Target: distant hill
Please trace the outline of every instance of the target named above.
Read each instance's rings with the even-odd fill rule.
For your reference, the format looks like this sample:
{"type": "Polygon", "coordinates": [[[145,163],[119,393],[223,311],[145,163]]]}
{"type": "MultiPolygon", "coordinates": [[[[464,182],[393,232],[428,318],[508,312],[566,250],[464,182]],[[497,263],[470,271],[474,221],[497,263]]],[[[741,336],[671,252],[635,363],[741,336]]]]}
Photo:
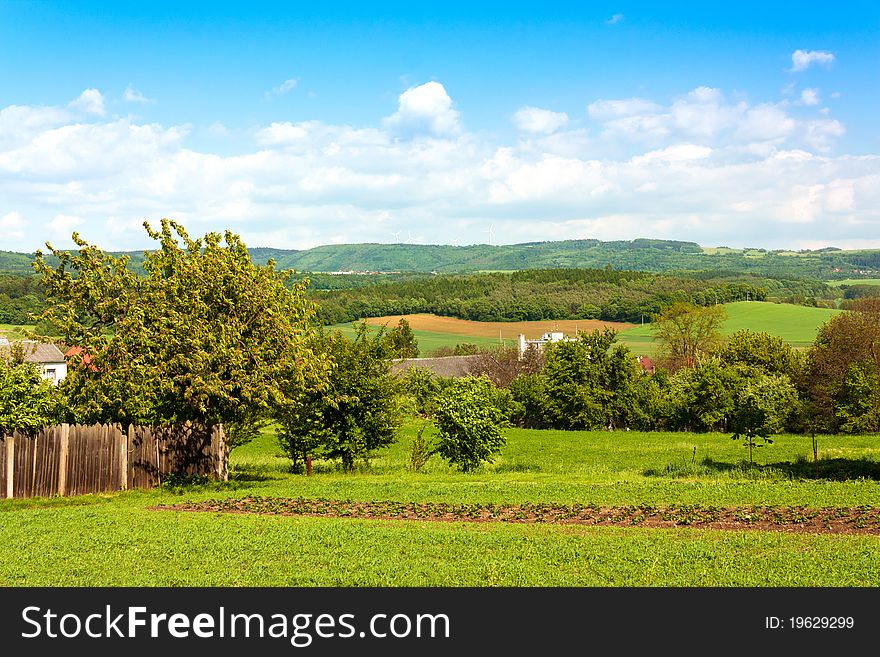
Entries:
{"type": "Polygon", "coordinates": [[[0,272],[6,273],[25,274],[34,273],[31,265],[32,259],[32,255],[25,254],[6,251],[0,251],[0,272]]]}
{"type": "MultiPolygon", "coordinates": [[[[844,251],[831,247],[813,251],[790,251],[757,249],[705,248],[694,242],[646,239],[607,241],[587,239],[494,246],[485,244],[464,246],[373,243],[326,245],[304,250],[289,250],[254,246],[250,251],[253,261],[263,265],[272,257],[280,269],[292,269],[302,272],[463,272],[566,268],[609,268],[658,272],[675,271],[699,271],[748,273],[767,276],[793,276],[826,280],[877,277],[880,273],[880,250],[864,251],[844,251]]],[[[0,251],[0,272],[29,273],[32,255],[0,251]]],[[[143,251],[127,252],[135,269],[142,260],[143,251]]]]}

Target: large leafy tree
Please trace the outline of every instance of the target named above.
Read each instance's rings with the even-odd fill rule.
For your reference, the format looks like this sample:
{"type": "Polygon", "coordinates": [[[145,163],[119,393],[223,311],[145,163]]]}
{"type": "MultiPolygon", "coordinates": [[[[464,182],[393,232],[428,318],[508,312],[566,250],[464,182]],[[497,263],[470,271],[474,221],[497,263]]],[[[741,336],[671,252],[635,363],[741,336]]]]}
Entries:
{"type": "Polygon", "coordinates": [[[756,332],[748,330],[741,330],[732,334],[718,350],[718,355],[723,362],[733,365],[742,365],[757,368],[767,373],[784,374],[793,378],[797,376],[801,369],[803,360],[798,352],[781,338],[765,332],[756,332]]]}
{"type": "Polygon", "coordinates": [[[670,427],[687,431],[699,431],[726,430],[730,416],[735,407],[737,391],[742,384],[742,372],[735,367],[725,364],[717,358],[706,360],[698,367],[680,369],[670,378],[669,401],[670,427]]]}
{"type": "Polygon", "coordinates": [[[822,326],[809,353],[804,376],[799,379],[799,387],[807,403],[809,429],[819,431],[880,432],[880,306],[868,303],[860,306],[858,310],[841,313],[822,326]]]}
{"type": "Polygon", "coordinates": [[[368,457],[373,451],[394,442],[402,420],[397,381],[390,373],[391,346],[383,329],[372,336],[368,323],[361,322],[352,341],[339,331],[316,336],[313,351],[327,355],[331,367],[329,383],[323,388],[299,387],[291,390],[286,403],[278,411],[276,418],[280,425],[279,440],[293,462],[295,469],[310,455],[341,459],[344,471],[353,471],[355,460],[368,457]]]}
{"type": "Polygon", "coordinates": [[[550,343],[545,351],[544,388],[547,399],[545,410],[546,418],[552,426],[565,429],[590,429],[623,426],[627,424],[632,411],[632,386],[638,374],[636,360],[624,345],[616,344],[616,332],[606,328],[603,332],[582,333],[577,340],[550,343]]]}
{"type": "Polygon", "coordinates": [[[797,391],[785,374],[769,374],[759,371],[753,371],[742,376],[742,385],[735,391],[735,401],[730,419],[730,427],[733,432],[733,439],[743,438],[745,446],[749,448],[749,461],[753,462],[753,449],[773,442],[770,436],[783,430],[790,415],[796,411],[798,400],[797,391]]]}
{"type": "Polygon", "coordinates": [[[60,251],[46,244],[59,263],[53,268],[39,251],[34,261],[49,305],[41,318],[55,327],[66,343],[81,348],[62,384],[71,404],[72,419],[78,422],[160,423],[190,420],[246,426],[283,401],[287,390],[320,384],[324,374],[324,360],[308,348],[313,309],[305,298],[305,281],[286,287],[288,273],[277,272],[272,261],[261,267],[253,264],[240,237],[228,231],[222,235],[212,232],[193,240],[180,224],[163,218],[158,232],[145,223],[147,234],[158,243],[158,248],[144,253],[143,275],[130,269],[127,256],[115,257],[73,235],[79,250],[74,254],[60,251]]]}

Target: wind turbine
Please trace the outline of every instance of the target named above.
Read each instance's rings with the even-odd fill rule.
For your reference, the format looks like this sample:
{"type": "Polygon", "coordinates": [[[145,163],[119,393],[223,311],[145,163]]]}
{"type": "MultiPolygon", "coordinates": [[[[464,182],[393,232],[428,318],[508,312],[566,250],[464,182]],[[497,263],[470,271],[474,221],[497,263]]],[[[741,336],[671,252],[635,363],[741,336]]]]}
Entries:
{"type": "Polygon", "coordinates": [[[397,243],[399,243],[399,236],[402,231],[401,230],[397,230],[399,231],[392,233],[395,237],[396,244],[397,243]]]}
{"type": "Polygon", "coordinates": [[[484,231],[488,233],[488,241],[489,245],[492,245],[494,234],[494,224],[491,224],[489,228],[484,231]]]}
{"type": "Polygon", "coordinates": [[[458,246],[459,239],[458,238],[454,238],[453,241],[453,246],[458,246]]]}
{"type": "Polygon", "coordinates": [[[409,230],[407,230],[407,243],[412,243],[412,239],[413,239],[409,230]]]}

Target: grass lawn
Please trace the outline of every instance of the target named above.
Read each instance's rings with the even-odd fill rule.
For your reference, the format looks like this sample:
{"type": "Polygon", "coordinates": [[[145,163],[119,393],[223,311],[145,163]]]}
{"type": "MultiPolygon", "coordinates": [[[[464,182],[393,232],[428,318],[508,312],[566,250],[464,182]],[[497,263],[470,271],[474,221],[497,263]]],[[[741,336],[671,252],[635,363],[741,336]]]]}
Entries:
{"type": "Polygon", "coordinates": [[[828,507],[877,506],[880,495],[880,443],[877,436],[831,436],[818,438],[823,477],[812,479],[810,437],[786,435],[756,453],[761,468],[742,467],[747,454],[741,443],[719,434],[536,431],[511,429],[501,458],[471,474],[457,473],[435,455],[421,474],[407,470],[409,446],[422,421],[409,420],[398,443],[383,450],[354,474],[342,474],[333,463],[316,462],[313,476],[291,475],[270,430],[232,453],[230,483],[80,497],[0,501],[0,529],[5,541],[0,556],[0,585],[11,586],[595,586],[880,586],[880,535],[795,534],[779,531],[720,531],[704,529],[375,520],[152,511],[152,505],[244,496],[325,498],[338,500],[479,503],[572,503],[608,505],[690,505],[734,507],[757,505],[828,507]]]}

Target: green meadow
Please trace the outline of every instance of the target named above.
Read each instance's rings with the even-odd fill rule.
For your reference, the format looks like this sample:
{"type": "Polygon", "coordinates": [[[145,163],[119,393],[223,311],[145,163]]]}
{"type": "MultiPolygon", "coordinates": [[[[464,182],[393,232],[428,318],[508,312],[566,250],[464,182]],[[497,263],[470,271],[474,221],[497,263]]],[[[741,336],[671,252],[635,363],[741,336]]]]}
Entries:
{"type": "Polygon", "coordinates": [[[470,474],[458,473],[435,455],[418,474],[408,468],[410,444],[423,421],[410,419],[399,440],[347,475],[330,462],[316,461],[312,476],[292,475],[271,430],[231,454],[229,482],[80,497],[0,501],[0,527],[5,545],[0,554],[0,586],[471,586],[880,586],[880,535],[797,534],[780,531],[720,531],[690,527],[663,528],[346,519],[164,511],[150,510],[154,505],[245,496],[322,498],[343,500],[478,503],[573,503],[607,505],[802,506],[814,508],[876,506],[880,497],[878,436],[823,436],[819,438],[819,477],[815,478],[810,437],[786,435],[756,453],[757,466],[748,468],[743,444],[720,434],[508,430],[508,442],[497,461],[470,474]]]}
{"type": "MultiPolygon", "coordinates": [[[[820,326],[842,311],[837,310],[766,302],[743,301],[723,304],[728,316],[721,328],[722,335],[729,335],[737,331],[745,329],[757,332],[765,332],[780,337],[793,346],[802,348],[810,345],[814,340],[820,326]]],[[[619,341],[629,347],[634,353],[652,356],[656,355],[657,349],[653,332],[649,323],[620,333],[619,341]]]]}
{"type": "Polygon", "coordinates": [[[24,325],[0,324],[0,338],[6,338],[10,340],[19,340],[25,337],[24,332],[35,329],[33,325],[24,325]]]}
{"type": "Polygon", "coordinates": [[[880,278],[865,278],[861,279],[848,279],[829,281],[826,283],[831,286],[838,287],[846,285],[848,286],[857,285],[867,285],[880,286],[880,278]]]}

